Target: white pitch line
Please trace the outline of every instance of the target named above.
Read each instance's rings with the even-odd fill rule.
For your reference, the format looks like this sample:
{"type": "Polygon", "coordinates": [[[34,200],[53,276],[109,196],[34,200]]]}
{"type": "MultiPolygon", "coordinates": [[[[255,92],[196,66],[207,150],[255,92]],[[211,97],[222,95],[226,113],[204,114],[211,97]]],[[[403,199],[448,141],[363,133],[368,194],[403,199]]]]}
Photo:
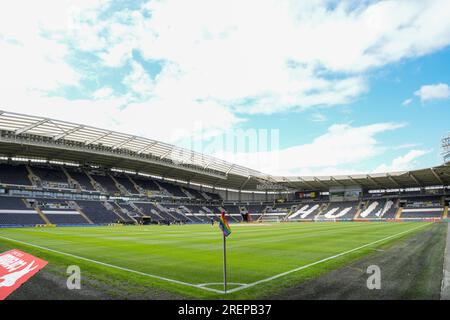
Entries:
{"type": "Polygon", "coordinates": [[[97,264],[133,273],[144,276],[166,281],[178,284],[197,288],[217,293],[223,293],[223,290],[218,290],[211,288],[200,286],[199,285],[172,279],[142,272],[122,267],[102,262],[91,259],[60,251],[48,248],[33,244],[18,240],[2,236],[0,238],[10,241],[30,246],[38,248],[44,250],[67,256],[97,264]]]}
{"type": "Polygon", "coordinates": [[[240,287],[229,290],[227,290],[227,293],[231,293],[235,292],[266,282],[282,277],[291,273],[299,271],[310,267],[339,257],[358,250],[389,239],[398,236],[415,230],[431,224],[431,223],[423,225],[407,230],[372,242],[358,247],[326,258],[285,272],[257,281],[240,287]]]}
{"type": "MultiPolygon", "coordinates": [[[[97,264],[144,276],[166,281],[205,290],[207,291],[224,294],[224,291],[206,287],[202,284],[194,284],[172,279],[142,272],[118,266],[71,254],[48,248],[3,236],[0,236],[0,238],[14,242],[38,248],[44,250],[52,252],[97,264]]],[[[431,224],[432,223],[427,224],[398,233],[370,243],[344,252],[338,254],[300,267],[257,281],[249,284],[244,284],[239,287],[227,291],[226,293],[231,293],[251,287],[261,283],[270,281],[286,275],[312,266],[344,255],[389,239],[431,224]]]]}
{"type": "Polygon", "coordinates": [[[450,223],[447,223],[447,227],[446,244],[444,252],[443,274],[441,285],[441,290],[440,299],[443,300],[450,300],[450,223]]]}

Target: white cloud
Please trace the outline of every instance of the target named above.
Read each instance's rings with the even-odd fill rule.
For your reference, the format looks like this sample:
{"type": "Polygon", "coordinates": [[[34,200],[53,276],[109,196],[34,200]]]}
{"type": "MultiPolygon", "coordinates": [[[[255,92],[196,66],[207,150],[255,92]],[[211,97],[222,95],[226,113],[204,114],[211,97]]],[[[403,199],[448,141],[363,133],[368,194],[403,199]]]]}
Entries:
{"type": "Polygon", "coordinates": [[[123,84],[133,91],[137,96],[147,97],[153,93],[154,89],[154,84],[152,80],[148,74],[142,66],[138,63],[133,61],[131,65],[131,73],[126,76],[123,80],[123,84]]]}
{"type": "Polygon", "coordinates": [[[410,170],[415,168],[418,164],[417,159],[431,152],[431,150],[414,149],[407,152],[407,153],[392,160],[391,164],[383,164],[377,167],[373,172],[376,173],[392,172],[410,170]]]}
{"type": "Polygon", "coordinates": [[[132,60],[132,49],[139,50],[146,59],[165,61],[163,76],[155,79],[154,94],[164,99],[169,92],[180,94],[190,101],[209,99],[232,108],[233,112],[254,113],[269,113],[309,108],[320,105],[329,106],[351,103],[368,89],[365,71],[410,57],[417,57],[440,49],[450,44],[450,21],[445,13],[450,10],[450,2],[443,0],[425,1],[340,2],[333,10],[329,10],[329,0],[319,0],[307,3],[287,0],[221,1],[199,0],[189,2],[168,1],[150,1],[137,10],[127,10],[115,13],[106,21],[100,19],[98,13],[90,8],[71,15],[74,26],[70,28],[70,37],[80,49],[88,48],[97,51],[105,66],[120,67],[132,60]]]}
{"type": "MultiPolygon", "coordinates": [[[[227,1],[150,1],[138,10],[126,10],[102,16],[109,1],[56,1],[44,0],[39,2],[17,1],[0,3],[0,93],[0,103],[4,109],[69,120],[175,142],[191,134],[211,137],[234,127],[243,120],[236,113],[272,113],[351,103],[369,89],[367,78],[368,70],[410,57],[418,57],[438,50],[450,44],[450,1],[343,1],[332,11],[327,0],[308,2],[271,0],[227,1]],[[87,52],[98,57],[104,67],[113,68],[131,66],[130,74],[117,73],[118,80],[131,91],[121,96],[101,83],[91,90],[91,99],[67,99],[63,97],[49,97],[48,93],[68,85],[77,86],[94,71],[68,61],[81,52],[87,52]],[[133,59],[132,50],[139,51],[144,59],[163,61],[161,73],[152,79],[140,64],[133,59]]],[[[280,150],[280,166],[272,165],[272,172],[322,172],[369,158],[383,151],[374,136],[380,132],[396,129],[402,125],[386,123],[371,126],[355,127],[348,125],[335,125],[312,143],[280,150]]],[[[434,94],[421,91],[420,99],[427,100],[434,94]]],[[[251,161],[242,160],[250,166],[251,161]]]]}
{"type": "Polygon", "coordinates": [[[92,94],[93,98],[98,99],[103,99],[108,98],[112,96],[114,92],[112,88],[108,87],[103,87],[97,90],[92,94]]]}
{"type": "Polygon", "coordinates": [[[398,129],[404,126],[404,124],[392,123],[378,123],[376,124],[357,127],[346,124],[335,124],[329,127],[326,133],[316,138],[310,143],[283,149],[277,149],[248,152],[247,150],[238,150],[238,152],[231,152],[228,150],[218,150],[214,153],[217,156],[242,165],[275,175],[305,175],[322,174],[326,172],[339,172],[354,173],[355,171],[351,166],[381,154],[385,149],[376,138],[376,135],[384,132],[398,129]],[[346,168],[339,168],[342,166],[346,166],[346,168]]]}
{"type": "Polygon", "coordinates": [[[442,99],[446,99],[450,97],[450,89],[448,85],[443,83],[439,83],[439,84],[428,85],[424,85],[418,90],[414,93],[415,95],[420,97],[421,101],[426,101],[442,99]]]}
{"type": "Polygon", "coordinates": [[[327,120],[326,114],[325,116],[323,113],[313,113],[311,117],[311,120],[315,122],[323,122],[327,120]]]}
{"type": "Polygon", "coordinates": [[[407,99],[402,102],[403,107],[404,106],[409,106],[412,102],[413,100],[410,98],[407,99]]]}

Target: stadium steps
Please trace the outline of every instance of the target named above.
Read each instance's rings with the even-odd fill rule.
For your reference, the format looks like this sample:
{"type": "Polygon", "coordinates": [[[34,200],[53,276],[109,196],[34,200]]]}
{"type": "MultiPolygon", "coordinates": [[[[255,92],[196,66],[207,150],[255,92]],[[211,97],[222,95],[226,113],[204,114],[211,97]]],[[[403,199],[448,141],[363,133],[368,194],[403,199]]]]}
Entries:
{"type": "MultiPolygon", "coordinates": [[[[363,211],[361,207],[361,206],[363,202],[362,200],[361,200],[358,205],[358,209],[355,214],[353,220],[355,220],[359,219],[359,217],[362,211],[363,211]]],[[[364,204],[365,204],[364,208],[367,208],[369,201],[365,201],[364,204]]]]}
{"type": "Polygon", "coordinates": [[[140,224],[138,222],[130,213],[131,212],[124,208],[123,208],[116,202],[114,202],[114,206],[115,205],[117,210],[119,210],[121,215],[125,215],[126,216],[130,219],[136,224],[140,224]]]}
{"type": "Polygon", "coordinates": [[[81,186],[69,173],[64,166],[59,166],[67,178],[69,185],[71,188],[75,189],[80,192],[82,191],[81,186]]]}
{"type": "Polygon", "coordinates": [[[161,191],[167,195],[173,197],[173,196],[168,190],[163,187],[162,187],[160,183],[157,182],[159,181],[154,180],[154,182],[158,187],[160,190],[161,191]]]}
{"type": "Polygon", "coordinates": [[[312,218],[314,219],[318,218],[324,213],[327,211],[329,204],[330,203],[325,203],[323,204],[322,204],[318,211],[318,213],[312,218]]]}
{"type": "Polygon", "coordinates": [[[140,195],[146,195],[146,193],[144,189],[140,186],[127,174],[126,176],[130,181],[133,185],[135,189],[139,192],[140,195]]]}
{"type": "Polygon", "coordinates": [[[298,206],[297,205],[293,205],[289,210],[287,214],[286,214],[282,220],[283,221],[288,221],[289,216],[290,216],[298,210],[298,206]]]}
{"type": "Polygon", "coordinates": [[[395,220],[400,219],[403,209],[402,207],[399,207],[396,214],[395,219],[397,219],[395,220]]]}
{"type": "Polygon", "coordinates": [[[143,217],[150,217],[148,216],[137,206],[132,202],[129,202],[130,207],[131,207],[135,210],[143,217]]]}
{"type": "Polygon", "coordinates": [[[82,171],[85,173],[94,189],[102,193],[108,193],[104,187],[102,185],[92,178],[92,176],[85,170],[82,171]]]}
{"type": "Polygon", "coordinates": [[[127,221],[121,216],[121,215],[114,207],[114,206],[109,203],[105,201],[101,203],[107,210],[111,211],[123,222],[127,221]]]}
{"type": "Polygon", "coordinates": [[[28,177],[30,180],[33,186],[37,187],[41,187],[42,186],[42,182],[40,178],[35,174],[34,173],[29,165],[27,165],[25,166],[28,172],[28,177]]]}
{"type": "Polygon", "coordinates": [[[190,198],[194,199],[195,197],[186,189],[180,186],[180,188],[185,195],[189,198],[190,198]]]}
{"type": "Polygon", "coordinates": [[[68,201],[67,203],[77,211],[89,224],[94,224],[92,220],[87,217],[83,211],[81,209],[78,204],[74,201],[68,201]]]}
{"type": "Polygon", "coordinates": [[[193,216],[187,216],[187,213],[191,213],[189,209],[185,206],[180,206],[181,209],[180,210],[183,216],[191,222],[194,222],[194,220],[190,218],[193,216]]]}
{"type": "Polygon", "coordinates": [[[163,212],[167,215],[171,217],[174,221],[179,220],[171,214],[168,209],[161,205],[160,203],[156,202],[155,204],[157,208],[163,212]]]}
{"type": "Polygon", "coordinates": [[[209,195],[202,191],[199,191],[202,196],[207,200],[211,200],[212,199],[209,195]]]}
{"type": "Polygon", "coordinates": [[[51,225],[52,224],[46,216],[38,206],[39,205],[34,205],[33,207],[37,212],[40,216],[45,222],[47,225],[51,225]]]}
{"type": "Polygon", "coordinates": [[[260,216],[258,217],[257,222],[262,222],[263,220],[264,215],[268,212],[267,211],[268,207],[266,206],[262,211],[260,216]]]}
{"type": "Polygon", "coordinates": [[[127,196],[132,194],[121,184],[116,180],[114,176],[109,173],[106,174],[113,180],[113,181],[118,190],[124,195],[127,196]]]}

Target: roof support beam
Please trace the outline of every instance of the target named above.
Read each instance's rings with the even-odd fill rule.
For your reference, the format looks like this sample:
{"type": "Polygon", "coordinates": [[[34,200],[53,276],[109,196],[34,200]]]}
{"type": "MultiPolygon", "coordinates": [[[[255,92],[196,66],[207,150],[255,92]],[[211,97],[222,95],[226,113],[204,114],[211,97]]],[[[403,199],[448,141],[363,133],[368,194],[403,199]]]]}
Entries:
{"type": "Polygon", "coordinates": [[[108,132],[100,136],[94,138],[90,140],[85,141],[84,145],[89,145],[102,139],[106,137],[112,133],[111,131],[108,132]]]}
{"type": "Polygon", "coordinates": [[[415,182],[419,187],[423,187],[423,184],[419,182],[419,180],[410,172],[408,172],[409,175],[415,182]]]}
{"type": "Polygon", "coordinates": [[[378,188],[385,189],[385,187],[384,187],[380,184],[372,177],[369,175],[367,175],[366,178],[375,184],[378,188]]]}
{"type": "Polygon", "coordinates": [[[304,178],[299,177],[301,182],[303,183],[308,187],[313,190],[315,189],[310,183],[303,179],[304,178]]]}
{"type": "Polygon", "coordinates": [[[296,189],[295,185],[287,178],[285,176],[283,180],[285,183],[286,181],[288,185],[292,188],[296,189]]]}
{"type": "Polygon", "coordinates": [[[389,174],[387,174],[388,179],[392,182],[399,188],[401,188],[401,185],[389,174]]]}
{"type": "Polygon", "coordinates": [[[164,154],[160,156],[160,160],[164,159],[165,158],[171,153],[175,150],[173,149],[171,149],[165,153],[164,154]]]}
{"type": "Polygon", "coordinates": [[[50,121],[49,119],[43,119],[39,121],[38,121],[27,126],[16,130],[15,131],[14,133],[17,135],[24,133],[34,128],[50,121]]]}
{"type": "Polygon", "coordinates": [[[155,141],[154,141],[143,148],[137,151],[137,154],[140,154],[149,150],[159,142],[155,141]]]}
{"type": "Polygon", "coordinates": [[[361,183],[357,182],[353,177],[349,176],[347,176],[351,181],[357,185],[359,185],[360,187],[361,183]]]}
{"type": "Polygon", "coordinates": [[[346,186],[344,184],[333,177],[330,177],[332,181],[333,181],[340,185],[341,186],[346,186]]]}
{"type": "Polygon", "coordinates": [[[251,177],[252,176],[248,176],[246,180],[241,184],[239,190],[243,190],[241,189],[250,181],[251,177]]]}
{"type": "Polygon", "coordinates": [[[320,180],[316,177],[314,177],[314,181],[318,182],[320,184],[326,188],[327,189],[329,189],[329,186],[324,183],[324,182],[320,180]]]}
{"type": "Polygon", "coordinates": [[[436,178],[441,184],[441,185],[445,185],[444,181],[441,179],[434,169],[435,168],[430,168],[431,171],[436,178]]]}
{"type": "Polygon", "coordinates": [[[56,141],[61,139],[81,129],[85,127],[81,125],[66,131],[63,132],[65,133],[62,133],[53,137],[53,140],[56,141]]]}
{"type": "Polygon", "coordinates": [[[203,169],[207,169],[213,162],[212,158],[203,168],[203,169]]]}
{"type": "Polygon", "coordinates": [[[230,171],[234,168],[235,165],[234,164],[230,166],[226,172],[226,175],[228,175],[230,171]]]}
{"type": "Polygon", "coordinates": [[[126,140],[119,143],[113,146],[112,147],[113,151],[114,150],[121,147],[122,146],[134,140],[135,138],[136,140],[136,136],[133,136],[128,139],[126,139],[126,140]]]}

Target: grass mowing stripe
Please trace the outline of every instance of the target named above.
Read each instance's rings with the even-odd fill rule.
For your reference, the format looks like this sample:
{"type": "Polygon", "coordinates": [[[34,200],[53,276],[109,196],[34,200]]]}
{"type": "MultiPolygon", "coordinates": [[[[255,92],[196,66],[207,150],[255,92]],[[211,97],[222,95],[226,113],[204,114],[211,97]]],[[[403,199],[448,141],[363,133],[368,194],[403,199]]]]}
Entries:
{"type": "MultiPolygon", "coordinates": [[[[193,225],[173,229],[169,227],[142,228],[138,227],[114,228],[54,228],[42,232],[35,229],[10,229],[0,238],[68,256],[116,269],[162,280],[164,284],[162,288],[198,297],[224,297],[221,288],[213,285],[221,278],[221,238],[208,227],[193,225]],[[182,286],[176,288],[176,283],[182,286]]],[[[411,231],[413,222],[401,224],[369,223],[279,224],[272,227],[252,228],[251,232],[237,232],[230,240],[230,267],[229,280],[236,285],[250,284],[250,286],[230,288],[231,292],[237,291],[238,296],[258,297],[256,290],[287,281],[292,278],[301,277],[306,273],[301,272],[278,279],[278,274],[310,264],[316,265],[305,272],[324,269],[328,264],[317,264],[318,260],[330,260],[329,256],[343,255],[346,250],[356,251],[360,246],[365,247],[411,231]],[[257,282],[274,277],[279,280],[267,282],[263,286],[251,287],[257,282]]],[[[345,258],[333,260],[338,262],[346,259],[345,258]]],[[[136,282],[145,283],[142,278],[136,282]]],[[[157,281],[155,286],[161,286],[157,281]]]]}
{"type": "Polygon", "coordinates": [[[101,265],[108,267],[117,269],[137,274],[144,276],[166,281],[178,284],[197,288],[217,293],[222,293],[222,291],[211,288],[209,288],[195,284],[190,283],[168,278],[146,273],[126,268],[106,263],[87,258],[67,253],[33,244],[18,240],[9,238],[8,237],[0,236],[0,238],[13,242],[34,247],[51,252],[71,257],[82,260],[101,265]]]}
{"type": "Polygon", "coordinates": [[[377,243],[382,242],[403,234],[416,230],[425,226],[432,224],[433,223],[428,223],[430,224],[421,225],[417,227],[386,237],[358,247],[320,260],[288,271],[266,278],[237,288],[232,289],[227,291],[227,293],[231,293],[245,289],[256,285],[265,282],[271,281],[278,278],[282,277],[291,273],[299,271],[310,267],[339,257],[355,251],[359,250],[377,243]]]}

